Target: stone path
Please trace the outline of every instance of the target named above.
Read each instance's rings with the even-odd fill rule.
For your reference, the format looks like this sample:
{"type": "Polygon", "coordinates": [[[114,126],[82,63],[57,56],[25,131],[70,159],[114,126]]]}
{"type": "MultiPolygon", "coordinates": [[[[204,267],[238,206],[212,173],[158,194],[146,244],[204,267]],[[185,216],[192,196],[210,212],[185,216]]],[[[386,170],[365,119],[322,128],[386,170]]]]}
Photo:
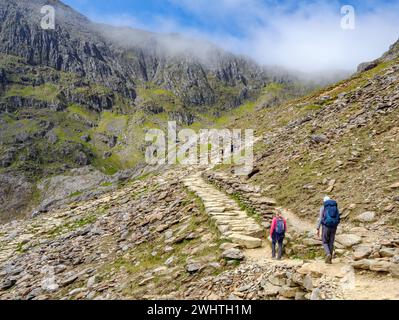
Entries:
{"type": "MultiPolygon", "coordinates": [[[[238,204],[226,194],[205,181],[201,176],[201,170],[184,179],[185,186],[199,197],[204,204],[205,210],[217,227],[224,238],[245,248],[244,252],[246,265],[257,265],[270,266],[279,265],[287,267],[302,266],[299,270],[304,275],[315,275],[337,279],[343,295],[342,299],[399,299],[399,279],[392,278],[388,280],[395,286],[390,290],[385,290],[387,282],[386,276],[378,276],[367,274],[356,274],[349,261],[345,259],[337,259],[333,265],[326,265],[323,260],[304,261],[286,258],[281,261],[271,260],[271,247],[269,242],[266,238],[267,232],[256,221],[240,208],[238,204]]],[[[298,217],[292,212],[283,208],[279,208],[287,220],[288,228],[298,233],[313,233],[316,226],[298,217]]]]}
{"type": "Polygon", "coordinates": [[[225,194],[203,180],[200,171],[184,179],[184,183],[187,188],[198,196],[202,200],[206,212],[217,227],[223,237],[230,240],[234,243],[249,249],[257,248],[262,246],[262,239],[265,235],[265,231],[252,217],[248,216],[246,212],[240,209],[239,205],[225,194]]]}

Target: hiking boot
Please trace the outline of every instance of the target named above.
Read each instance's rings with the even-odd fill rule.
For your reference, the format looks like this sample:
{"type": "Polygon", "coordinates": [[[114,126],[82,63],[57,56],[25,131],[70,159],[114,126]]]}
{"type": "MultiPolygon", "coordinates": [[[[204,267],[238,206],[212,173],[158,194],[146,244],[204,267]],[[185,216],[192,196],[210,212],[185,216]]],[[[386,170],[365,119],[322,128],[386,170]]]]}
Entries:
{"type": "Polygon", "coordinates": [[[325,260],[325,263],[328,264],[332,264],[332,255],[330,254],[328,255],[327,256],[325,260]]]}

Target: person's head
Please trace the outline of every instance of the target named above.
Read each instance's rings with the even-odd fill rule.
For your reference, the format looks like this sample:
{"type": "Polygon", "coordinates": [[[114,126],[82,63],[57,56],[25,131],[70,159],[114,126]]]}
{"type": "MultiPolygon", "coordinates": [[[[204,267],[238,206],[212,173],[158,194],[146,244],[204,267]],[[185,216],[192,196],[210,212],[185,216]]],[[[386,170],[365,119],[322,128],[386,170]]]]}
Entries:
{"type": "Polygon", "coordinates": [[[325,196],[323,200],[323,202],[327,202],[328,201],[332,199],[328,196],[325,196]]]}
{"type": "Polygon", "coordinates": [[[276,210],[276,217],[281,217],[282,215],[281,211],[277,209],[276,210]]]}

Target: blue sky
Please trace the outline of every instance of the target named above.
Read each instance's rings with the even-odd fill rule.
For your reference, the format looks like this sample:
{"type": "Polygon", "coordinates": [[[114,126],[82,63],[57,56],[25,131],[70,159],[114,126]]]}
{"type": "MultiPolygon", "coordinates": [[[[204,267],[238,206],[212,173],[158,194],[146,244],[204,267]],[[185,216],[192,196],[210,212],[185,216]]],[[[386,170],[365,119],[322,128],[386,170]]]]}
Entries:
{"type": "Polygon", "coordinates": [[[144,29],[156,32],[176,32],[192,37],[209,40],[229,51],[250,56],[260,63],[279,65],[304,71],[323,71],[329,69],[354,70],[359,63],[379,57],[395,41],[399,38],[399,0],[387,0],[383,1],[361,0],[347,1],[337,0],[305,0],[301,1],[289,0],[280,1],[274,0],[111,0],[64,0],[64,2],[95,21],[116,25],[144,29]],[[355,10],[355,28],[348,30],[341,29],[341,8],[345,5],[352,5],[355,10]]]}

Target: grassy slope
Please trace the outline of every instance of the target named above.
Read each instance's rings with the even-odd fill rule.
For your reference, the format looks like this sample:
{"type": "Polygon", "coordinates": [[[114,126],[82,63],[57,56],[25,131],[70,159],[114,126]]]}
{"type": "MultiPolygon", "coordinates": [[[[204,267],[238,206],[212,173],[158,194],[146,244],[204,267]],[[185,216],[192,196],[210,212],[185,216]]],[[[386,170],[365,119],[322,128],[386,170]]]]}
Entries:
{"type": "MultiPolygon", "coordinates": [[[[188,126],[183,123],[179,125],[197,130],[209,127],[223,127],[241,115],[254,110],[257,93],[247,102],[233,110],[220,111],[230,104],[231,94],[238,88],[226,87],[218,82],[214,82],[214,91],[219,92],[220,100],[213,106],[209,106],[201,110],[185,105],[175,94],[153,83],[141,83],[137,89],[138,98],[134,103],[116,94],[112,110],[99,113],[85,106],[67,102],[67,108],[60,112],[36,109],[29,106],[22,108],[11,114],[1,114],[0,118],[8,123],[2,130],[3,151],[13,146],[16,134],[38,135],[34,140],[33,147],[38,150],[39,158],[29,164],[18,160],[26,150],[19,150],[12,168],[21,169],[34,165],[39,173],[43,170],[47,176],[66,164],[71,167],[77,166],[76,161],[69,156],[58,157],[63,146],[71,144],[77,149],[82,150],[92,158],[92,163],[104,172],[112,174],[120,169],[132,167],[143,160],[144,139],[146,128],[166,128],[167,121],[173,119],[178,114],[191,114],[196,121],[188,126]],[[57,137],[57,142],[52,144],[40,135],[41,123],[50,122],[55,125],[53,131],[57,137]],[[118,137],[118,144],[111,149],[98,135],[105,135],[118,137]],[[85,142],[80,138],[84,135],[90,135],[91,141],[85,142]],[[112,152],[111,157],[103,157],[106,152],[112,152]],[[43,152],[43,148],[50,148],[49,152],[43,152]]],[[[39,102],[59,103],[61,98],[60,93],[64,90],[71,90],[76,94],[87,98],[112,94],[111,90],[96,84],[83,82],[73,73],[60,72],[47,67],[25,65],[18,57],[1,54],[0,59],[0,68],[6,70],[9,83],[0,97],[8,105],[7,99],[15,97],[29,98],[39,102]],[[42,75],[45,75],[44,84],[38,84],[43,82],[42,75]]],[[[279,84],[271,84],[263,90],[262,104],[280,95],[285,97],[293,91],[282,92],[285,88],[279,84]]]]}
{"type": "MultiPolygon", "coordinates": [[[[312,145],[308,143],[312,135],[328,134],[332,131],[339,131],[340,126],[370,107],[361,100],[354,100],[339,109],[333,102],[343,93],[353,94],[370,86],[371,81],[375,82],[378,77],[385,74],[390,67],[398,63],[398,61],[384,62],[372,70],[361,74],[357,74],[350,79],[320,90],[306,97],[295,100],[288,103],[244,115],[235,121],[231,126],[237,128],[255,128],[257,136],[263,135],[267,138],[255,146],[256,156],[264,158],[257,163],[262,171],[252,179],[257,183],[268,189],[268,193],[279,201],[281,205],[294,209],[298,213],[311,218],[316,217],[323,196],[327,193],[338,199],[344,212],[351,204],[356,204],[356,208],[351,212],[351,217],[366,210],[372,210],[389,217],[394,224],[397,208],[392,198],[396,195],[395,191],[387,187],[398,180],[398,161],[399,155],[397,122],[399,117],[399,110],[395,109],[383,116],[368,121],[365,126],[348,130],[331,137],[329,144],[312,145]],[[311,115],[315,119],[305,123],[293,130],[289,129],[288,124],[311,115]],[[333,190],[329,190],[328,180],[336,180],[333,190]]],[[[399,82],[396,82],[396,90],[394,84],[387,88],[376,86],[373,99],[378,100],[379,96],[395,94],[399,82]]]]}

